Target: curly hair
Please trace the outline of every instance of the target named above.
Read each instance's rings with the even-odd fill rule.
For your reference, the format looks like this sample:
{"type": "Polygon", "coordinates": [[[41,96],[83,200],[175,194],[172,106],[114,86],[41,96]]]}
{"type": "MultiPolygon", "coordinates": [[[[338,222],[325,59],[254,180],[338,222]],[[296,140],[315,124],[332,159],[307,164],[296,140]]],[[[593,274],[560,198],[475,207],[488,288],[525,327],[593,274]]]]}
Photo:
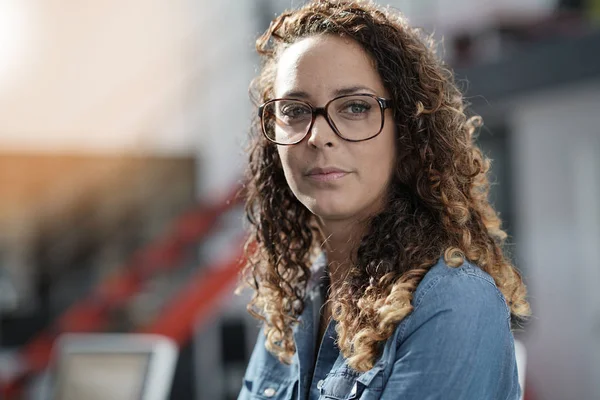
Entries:
{"type": "MultiPolygon", "coordinates": [[[[393,333],[398,324],[413,311],[412,295],[425,274],[442,256],[449,266],[458,267],[466,260],[477,265],[493,277],[513,316],[521,320],[530,315],[525,286],[520,275],[504,253],[503,246],[506,236],[498,216],[488,200],[490,162],[474,143],[474,133],[481,124],[481,118],[465,114],[466,103],[450,70],[435,53],[435,41],[420,30],[410,26],[398,11],[378,6],[369,1],[328,0],[310,2],[297,10],[285,12],[275,19],[255,44],[263,62],[261,71],[249,87],[257,105],[273,97],[274,72],[281,52],[296,41],[313,35],[337,35],[353,39],[371,56],[384,85],[391,95],[396,132],[397,158],[384,209],[370,220],[365,234],[361,239],[346,280],[331,289],[332,317],[337,323],[338,345],[349,366],[358,371],[371,370],[380,352],[381,346],[393,333]]],[[[304,308],[304,299],[312,261],[320,246],[319,232],[315,228],[315,217],[293,194],[286,181],[276,147],[262,135],[259,117],[255,117],[250,132],[245,209],[251,232],[245,247],[247,262],[241,273],[236,295],[245,287],[253,288],[253,295],[246,309],[252,316],[264,322],[267,350],[288,365],[296,350],[291,330],[304,308]]]]}

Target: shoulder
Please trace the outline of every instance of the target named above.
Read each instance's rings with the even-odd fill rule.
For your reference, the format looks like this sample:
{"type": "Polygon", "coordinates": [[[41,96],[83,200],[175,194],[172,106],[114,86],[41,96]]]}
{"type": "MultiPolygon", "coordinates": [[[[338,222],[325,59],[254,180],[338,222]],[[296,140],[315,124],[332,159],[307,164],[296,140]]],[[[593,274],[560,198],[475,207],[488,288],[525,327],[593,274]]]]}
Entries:
{"type": "Polygon", "coordinates": [[[510,312],[503,295],[496,285],[494,279],[479,267],[467,261],[458,267],[449,267],[442,257],[426,274],[414,292],[412,301],[413,311],[401,324],[398,340],[400,340],[425,322],[440,316],[446,323],[457,322],[451,325],[475,328],[469,325],[479,325],[493,323],[497,326],[501,324],[510,324],[510,312]]]}
{"type": "Polygon", "coordinates": [[[481,303],[482,300],[488,300],[494,303],[501,304],[505,312],[509,313],[503,294],[498,288],[493,278],[479,267],[467,261],[458,267],[449,267],[442,257],[438,261],[428,272],[424,277],[418,286],[413,296],[413,305],[415,309],[419,308],[424,300],[435,301],[435,298],[441,296],[450,297],[458,303],[464,303],[475,298],[480,300],[475,303],[481,303]]]}
{"type": "Polygon", "coordinates": [[[413,311],[398,325],[394,339],[386,344],[382,361],[386,375],[386,390],[390,397],[399,395],[403,398],[478,398],[510,399],[518,398],[519,390],[513,337],[510,328],[510,314],[503,296],[491,276],[477,266],[467,262],[457,268],[449,267],[442,259],[424,276],[413,296],[413,311]]]}

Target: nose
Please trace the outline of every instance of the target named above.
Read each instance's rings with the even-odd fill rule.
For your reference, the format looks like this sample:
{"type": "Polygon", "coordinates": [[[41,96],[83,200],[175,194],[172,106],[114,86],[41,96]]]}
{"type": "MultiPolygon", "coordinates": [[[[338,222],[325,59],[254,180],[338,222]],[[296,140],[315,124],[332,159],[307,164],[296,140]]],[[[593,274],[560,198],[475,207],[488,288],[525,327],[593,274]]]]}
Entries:
{"type": "Polygon", "coordinates": [[[312,147],[318,148],[327,147],[332,147],[337,137],[337,136],[329,122],[323,114],[316,115],[316,117],[312,125],[308,134],[308,144],[312,147]]]}

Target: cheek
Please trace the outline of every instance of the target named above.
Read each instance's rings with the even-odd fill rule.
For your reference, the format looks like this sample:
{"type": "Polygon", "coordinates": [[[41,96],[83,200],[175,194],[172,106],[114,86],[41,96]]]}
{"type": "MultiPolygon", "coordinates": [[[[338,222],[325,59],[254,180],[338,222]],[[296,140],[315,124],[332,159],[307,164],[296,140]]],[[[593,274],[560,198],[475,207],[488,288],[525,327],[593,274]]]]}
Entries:
{"type": "Polygon", "coordinates": [[[395,167],[396,153],[396,146],[395,139],[392,132],[383,132],[387,135],[382,135],[381,140],[374,143],[372,147],[364,148],[364,155],[357,157],[365,161],[361,163],[363,176],[366,181],[370,182],[370,186],[377,187],[387,184],[392,174],[395,167]]]}
{"type": "Polygon", "coordinates": [[[297,178],[295,176],[298,169],[298,158],[294,156],[294,151],[289,151],[292,150],[288,147],[278,147],[278,153],[281,164],[286,180],[291,187],[295,186],[294,182],[297,178]]]}

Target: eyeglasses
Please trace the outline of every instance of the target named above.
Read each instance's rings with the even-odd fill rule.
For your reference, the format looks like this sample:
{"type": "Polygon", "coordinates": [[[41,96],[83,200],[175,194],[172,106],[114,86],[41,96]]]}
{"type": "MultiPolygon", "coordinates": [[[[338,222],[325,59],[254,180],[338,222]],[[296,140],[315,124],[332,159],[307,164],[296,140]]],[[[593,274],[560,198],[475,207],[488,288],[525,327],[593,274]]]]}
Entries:
{"type": "Polygon", "coordinates": [[[323,107],[313,107],[309,102],[292,99],[273,99],[266,102],[259,107],[258,112],[261,122],[263,133],[268,140],[279,145],[292,145],[301,142],[310,131],[318,115],[323,115],[333,130],[340,138],[352,142],[358,142],[372,139],[382,131],[384,124],[384,110],[391,107],[391,101],[371,94],[355,94],[339,96],[331,100],[323,107]]]}

